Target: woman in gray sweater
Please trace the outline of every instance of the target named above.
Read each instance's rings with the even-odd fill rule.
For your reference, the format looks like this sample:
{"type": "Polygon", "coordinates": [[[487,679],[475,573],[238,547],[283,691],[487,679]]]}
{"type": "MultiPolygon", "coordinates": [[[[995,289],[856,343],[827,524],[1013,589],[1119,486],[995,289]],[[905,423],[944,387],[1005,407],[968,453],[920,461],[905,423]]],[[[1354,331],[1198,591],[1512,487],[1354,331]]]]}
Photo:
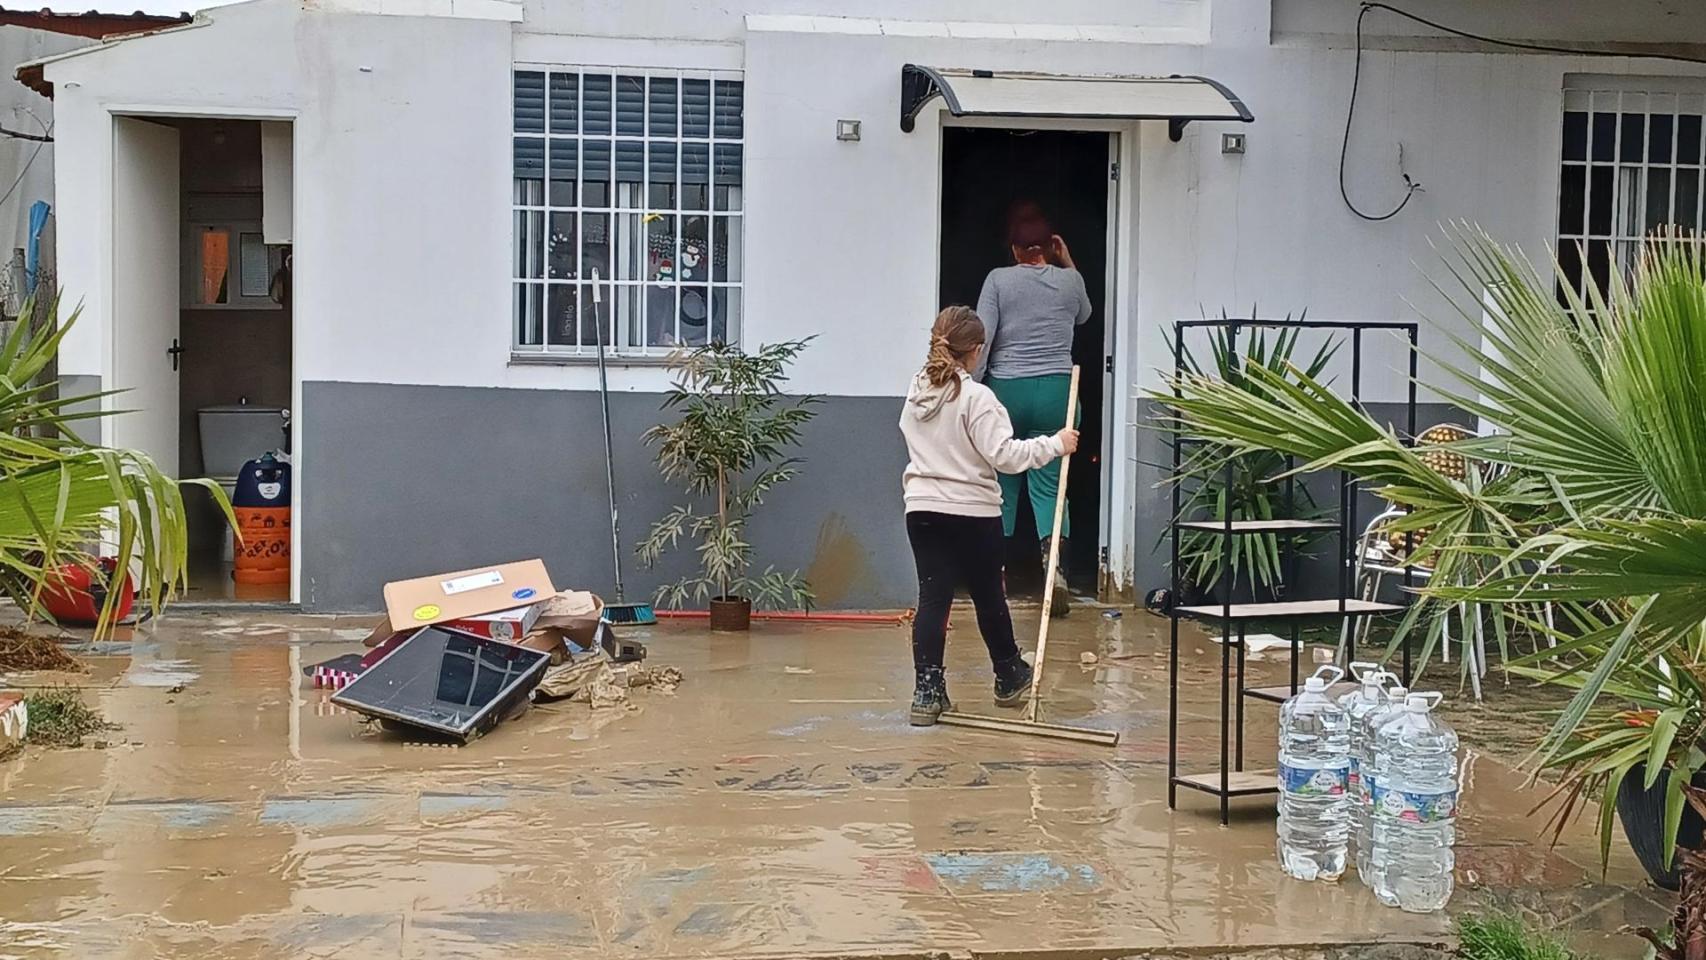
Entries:
{"type": "MultiPolygon", "coordinates": [[[[984,283],[976,311],[986,329],[987,350],[976,374],[1010,413],[1015,437],[1022,439],[1050,435],[1061,428],[1070,387],[1071,353],[1075,328],[1089,319],[1092,308],[1085,284],[1064,241],[1033,207],[1018,216],[1008,230],[1014,264],[991,271],[984,283]]],[[[1059,460],[1025,472],[1041,552],[1046,564],[1060,472],[1059,460]]],[[[1003,532],[1010,537],[1015,533],[1020,476],[1001,474],[1003,532]]],[[[1063,576],[1057,570],[1051,615],[1065,615],[1071,602],[1063,576]]],[[[1069,515],[1063,519],[1060,556],[1066,556],[1065,541],[1070,533],[1069,515]]]]}

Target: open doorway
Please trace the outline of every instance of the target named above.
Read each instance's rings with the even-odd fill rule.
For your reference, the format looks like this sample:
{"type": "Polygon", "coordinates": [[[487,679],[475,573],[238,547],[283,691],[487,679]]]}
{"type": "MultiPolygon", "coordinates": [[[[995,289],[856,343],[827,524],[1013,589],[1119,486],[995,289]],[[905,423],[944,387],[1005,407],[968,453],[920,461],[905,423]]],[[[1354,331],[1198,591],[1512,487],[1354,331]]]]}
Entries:
{"type": "MultiPolygon", "coordinates": [[[[1107,300],[1111,133],[1100,132],[949,127],[944,129],[939,303],[976,305],[987,272],[1013,263],[1007,242],[1007,218],[1017,203],[1034,203],[1067,243],[1093,303],[1092,317],[1075,331],[1072,360],[1082,368],[1079,403],[1082,409],[1081,441],[1067,478],[1072,533],[1063,562],[1075,593],[1094,595],[1098,588],[1101,530],[1104,370],[1107,300]]],[[[1014,593],[1041,592],[1041,568],[1028,497],[1021,497],[1017,533],[1008,543],[1008,584],[1014,593]]]]}
{"type": "Polygon", "coordinates": [[[197,487],[185,490],[189,540],[189,602],[286,601],[290,598],[288,428],[292,386],[290,123],[246,119],[162,117],[114,117],[113,303],[114,387],[125,391],[116,404],[129,412],[114,420],[114,442],[145,451],[174,476],[212,478],[238,503],[253,499],[245,548],[262,543],[239,558],[230,527],[210,496],[197,487]],[[239,489],[244,463],[266,457],[285,467],[239,489]]]}

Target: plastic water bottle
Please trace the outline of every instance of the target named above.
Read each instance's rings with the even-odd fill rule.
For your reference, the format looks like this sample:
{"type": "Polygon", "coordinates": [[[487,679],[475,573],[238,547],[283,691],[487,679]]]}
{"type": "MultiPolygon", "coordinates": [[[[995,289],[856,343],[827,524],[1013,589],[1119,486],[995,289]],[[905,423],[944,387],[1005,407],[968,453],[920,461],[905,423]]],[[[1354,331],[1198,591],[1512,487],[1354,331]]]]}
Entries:
{"type": "Polygon", "coordinates": [[[1366,876],[1371,827],[1370,798],[1364,771],[1373,771],[1372,739],[1367,718],[1389,706],[1386,684],[1396,678],[1373,663],[1351,663],[1351,674],[1358,682],[1357,688],[1338,699],[1349,720],[1349,747],[1348,792],[1351,813],[1350,834],[1350,850],[1358,869],[1359,878],[1366,876]]]}
{"type": "Polygon", "coordinates": [[[1345,871],[1348,825],[1349,722],[1346,713],[1326,694],[1329,684],[1344,675],[1338,668],[1327,665],[1308,678],[1303,691],[1285,701],[1280,711],[1279,744],[1278,856],[1285,873],[1300,880],[1337,880],[1345,871]]]}
{"type": "Polygon", "coordinates": [[[1373,888],[1376,871],[1372,858],[1373,806],[1372,792],[1376,776],[1376,745],[1379,730],[1382,726],[1402,713],[1404,702],[1409,692],[1400,682],[1383,689],[1381,700],[1362,717],[1361,742],[1366,752],[1359,765],[1359,777],[1363,790],[1363,821],[1359,824],[1353,823],[1353,830],[1361,830],[1355,836],[1355,862],[1359,879],[1368,887],[1373,888]]]}
{"type": "Polygon", "coordinates": [[[1441,700],[1437,692],[1407,695],[1402,710],[1380,725],[1376,733],[1376,772],[1371,786],[1375,824],[1372,837],[1373,889],[1380,902],[1409,912],[1427,913],[1439,910],[1449,901],[1453,890],[1458,738],[1449,726],[1430,712],[1441,700]]]}

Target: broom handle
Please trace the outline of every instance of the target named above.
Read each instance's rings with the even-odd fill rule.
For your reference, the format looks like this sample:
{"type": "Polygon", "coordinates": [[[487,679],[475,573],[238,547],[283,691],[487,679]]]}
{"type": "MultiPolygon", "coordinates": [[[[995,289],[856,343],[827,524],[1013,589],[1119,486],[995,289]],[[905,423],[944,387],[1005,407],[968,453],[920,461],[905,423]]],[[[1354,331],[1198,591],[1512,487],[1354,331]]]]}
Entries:
{"type": "MultiPolygon", "coordinates": [[[[1061,461],[1054,511],[1052,532],[1045,573],[1045,579],[1035,665],[1028,709],[1028,718],[1032,723],[1038,719],[1041,682],[1045,660],[1055,575],[1059,560],[1060,535],[1064,516],[1070,455],[1063,455],[1061,461]]],[[[1068,429],[1073,426],[1077,409],[1077,395],[1081,369],[1074,364],[1071,374],[1065,424],[1068,429]]]]}

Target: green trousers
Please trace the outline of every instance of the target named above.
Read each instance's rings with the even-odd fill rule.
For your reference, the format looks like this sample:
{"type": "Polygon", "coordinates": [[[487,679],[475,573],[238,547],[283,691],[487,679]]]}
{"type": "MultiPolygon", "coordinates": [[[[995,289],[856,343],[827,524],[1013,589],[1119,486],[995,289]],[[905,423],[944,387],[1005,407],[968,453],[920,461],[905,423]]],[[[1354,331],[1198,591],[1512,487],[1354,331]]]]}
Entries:
{"type": "MultiPolygon", "coordinates": [[[[1025,439],[1054,434],[1064,426],[1070,382],[1068,373],[1012,379],[987,378],[986,384],[1008,411],[1016,438],[1025,439]]],[[[1026,472],[1023,476],[998,474],[1003,497],[1002,506],[1003,529],[1006,536],[1014,535],[1017,520],[1021,478],[1028,489],[1038,540],[1051,536],[1061,461],[1056,460],[1042,467],[1026,472]]],[[[1070,512],[1062,518],[1061,537],[1070,536],[1070,512]]],[[[1081,408],[1075,418],[1081,421],[1081,408]]]]}

